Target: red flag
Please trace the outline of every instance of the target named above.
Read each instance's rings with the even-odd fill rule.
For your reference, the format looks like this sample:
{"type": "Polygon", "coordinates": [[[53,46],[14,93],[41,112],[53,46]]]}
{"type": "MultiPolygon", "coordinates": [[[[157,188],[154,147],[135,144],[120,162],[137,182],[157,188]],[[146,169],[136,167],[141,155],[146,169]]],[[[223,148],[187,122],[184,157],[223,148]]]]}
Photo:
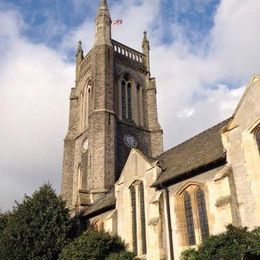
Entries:
{"type": "Polygon", "coordinates": [[[114,23],[111,24],[115,25],[119,25],[118,26],[122,24],[124,22],[122,20],[118,19],[112,22],[114,23]]]}

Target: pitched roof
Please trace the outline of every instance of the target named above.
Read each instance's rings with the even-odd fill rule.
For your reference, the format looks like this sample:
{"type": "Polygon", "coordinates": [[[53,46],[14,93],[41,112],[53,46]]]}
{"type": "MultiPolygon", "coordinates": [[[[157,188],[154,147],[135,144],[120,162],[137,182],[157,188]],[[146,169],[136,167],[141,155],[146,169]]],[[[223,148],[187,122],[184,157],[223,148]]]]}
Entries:
{"type": "Polygon", "coordinates": [[[116,199],[115,198],[115,191],[113,187],[105,196],[105,197],[96,201],[95,203],[85,210],[83,216],[88,217],[92,217],[107,211],[111,209],[115,208],[116,199]]]}
{"type": "Polygon", "coordinates": [[[162,172],[155,183],[152,186],[154,187],[168,183],[173,180],[180,177],[186,174],[190,174],[197,170],[221,160],[225,160],[225,153],[224,148],[222,143],[220,130],[230,122],[231,118],[226,120],[204,131],[190,139],[165,152],[158,157],[159,161],[162,166],[162,172]]]}

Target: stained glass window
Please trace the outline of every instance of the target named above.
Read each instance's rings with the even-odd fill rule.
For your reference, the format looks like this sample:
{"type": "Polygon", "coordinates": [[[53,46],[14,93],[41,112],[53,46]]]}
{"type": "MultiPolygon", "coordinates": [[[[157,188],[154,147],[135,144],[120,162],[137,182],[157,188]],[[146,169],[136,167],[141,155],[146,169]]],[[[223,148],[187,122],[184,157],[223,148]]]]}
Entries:
{"type": "Polygon", "coordinates": [[[196,197],[198,210],[199,218],[200,229],[202,240],[203,240],[209,236],[209,231],[207,214],[206,207],[205,198],[203,190],[200,188],[199,188],[196,193],[196,197]]]}
{"type": "Polygon", "coordinates": [[[186,219],[187,235],[187,239],[188,245],[192,245],[196,244],[194,228],[193,215],[191,202],[191,198],[189,193],[185,191],[184,198],[185,215],[186,219]]]}
{"type": "Polygon", "coordinates": [[[140,203],[141,221],[141,228],[142,246],[142,254],[146,254],[147,253],[146,236],[146,230],[145,213],[145,208],[144,191],[144,187],[142,181],[139,186],[140,198],[140,203]]]}
{"type": "Polygon", "coordinates": [[[132,216],[132,235],[133,251],[136,256],[138,252],[137,249],[137,227],[136,214],[137,216],[136,207],[136,194],[135,187],[132,185],[130,188],[131,198],[132,216]]]}

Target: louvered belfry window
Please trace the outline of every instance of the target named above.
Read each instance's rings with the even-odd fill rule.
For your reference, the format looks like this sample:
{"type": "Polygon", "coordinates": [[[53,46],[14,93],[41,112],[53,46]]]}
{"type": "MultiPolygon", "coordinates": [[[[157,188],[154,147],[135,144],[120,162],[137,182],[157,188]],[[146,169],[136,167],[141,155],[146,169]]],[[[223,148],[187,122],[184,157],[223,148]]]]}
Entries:
{"type": "Polygon", "coordinates": [[[132,114],[133,116],[132,107],[132,84],[128,76],[126,76],[122,79],[121,86],[121,107],[122,119],[127,119],[132,120],[132,114]]]}
{"type": "Polygon", "coordinates": [[[132,105],[131,101],[132,103],[131,88],[131,84],[129,81],[127,84],[127,101],[128,107],[127,105],[128,109],[128,119],[130,119],[131,121],[132,117],[132,105]]]}
{"type": "Polygon", "coordinates": [[[131,185],[130,188],[131,199],[132,217],[132,239],[133,251],[136,256],[138,252],[137,249],[137,223],[136,218],[137,214],[136,207],[136,195],[135,186],[131,185]]]}
{"type": "Polygon", "coordinates": [[[125,80],[122,81],[121,90],[121,95],[122,111],[122,118],[125,119],[126,119],[126,84],[125,80]]]}
{"type": "Polygon", "coordinates": [[[196,193],[197,207],[198,208],[199,220],[201,235],[202,240],[205,240],[209,235],[209,231],[207,214],[206,207],[205,198],[203,190],[200,188],[199,188],[196,193]]]}
{"type": "Polygon", "coordinates": [[[141,228],[142,246],[142,253],[143,255],[147,253],[146,236],[146,229],[145,212],[145,208],[144,191],[144,186],[142,182],[140,182],[139,187],[140,203],[141,221],[141,228]]]}
{"type": "Polygon", "coordinates": [[[194,225],[193,218],[193,214],[191,200],[190,194],[187,192],[185,192],[184,196],[184,200],[185,216],[186,220],[187,234],[187,239],[188,245],[195,245],[196,243],[195,236],[194,225]]]}

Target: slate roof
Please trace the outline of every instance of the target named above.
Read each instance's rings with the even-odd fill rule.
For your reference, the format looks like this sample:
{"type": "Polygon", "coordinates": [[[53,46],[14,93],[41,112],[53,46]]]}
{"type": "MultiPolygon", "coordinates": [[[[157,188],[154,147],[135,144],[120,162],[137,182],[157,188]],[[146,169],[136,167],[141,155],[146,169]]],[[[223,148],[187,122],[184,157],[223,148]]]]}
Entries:
{"type": "MultiPolygon", "coordinates": [[[[206,130],[186,141],[161,154],[158,158],[162,171],[156,182],[151,186],[155,187],[159,187],[162,185],[166,185],[177,178],[191,174],[200,169],[207,169],[206,167],[213,165],[219,162],[225,163],[226,155],[222,142],[220,130],[230,122],[232,118],[230,118],[206,130]]],[[[84,212],[83,216],[90,218],[115,208],[116,201],[114,187],[105,196],[105,197],[97,201],[84,212]]]]}
{"type": "Polygon", "coordinates": [[[83,215],[83,216],[88,217],[92,217],[107,211],[112,209],[115,208],[116,201],[115,196],[115,191],[113,187],[105,196],[104,198],[98,200],[86,210],[85,211],[83,215]]]}
{"type": "Polygon", "coordinates": [[[191,174],[195,171],[214,163],[225,160],[226,156],[222,143],[220,130],[230,122],[231,118],[226,120],[204,131],[190,139],[163,153],[158,158],[162,168],[162,172],[155,183],[152,186],[154,187],[166,184],[178,178],[183,177],[187,174],[191,174]]]}

